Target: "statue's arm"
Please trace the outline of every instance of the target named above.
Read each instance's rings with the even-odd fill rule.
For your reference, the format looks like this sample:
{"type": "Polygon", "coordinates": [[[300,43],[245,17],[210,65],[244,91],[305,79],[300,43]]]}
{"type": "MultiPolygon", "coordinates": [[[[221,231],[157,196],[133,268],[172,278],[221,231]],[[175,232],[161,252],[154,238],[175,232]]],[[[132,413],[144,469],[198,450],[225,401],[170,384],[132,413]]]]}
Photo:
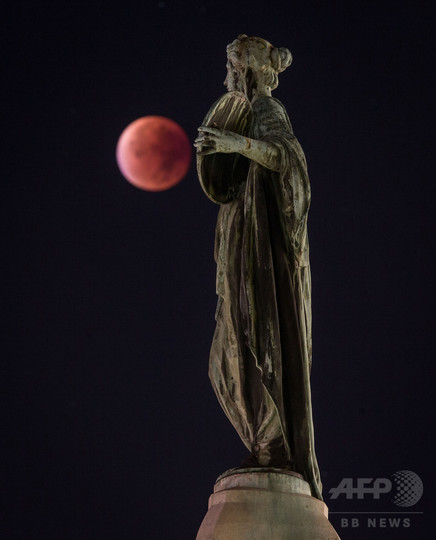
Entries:
{"type": "Polygon", "coordinates": [[[244,147],[238,152],[241,154],[267,168],[274,171],[279,171],[280,167],[280,156],[278,148],[274,143],[252,139],[247,137],[242,137],[244,140],[244,147]]]}
{"type": "Polygon", "coordinates": [[[280,165],[280,155],[278,147],[270,142],[257,140],[240,135],[236,133],[206,126],[199,127],[199,136],[196,140],[194,146],[196,146],[198,155],[206,155],[216,153],[238,153],[248,158],[273,171],[279,171],[280,165]]]}

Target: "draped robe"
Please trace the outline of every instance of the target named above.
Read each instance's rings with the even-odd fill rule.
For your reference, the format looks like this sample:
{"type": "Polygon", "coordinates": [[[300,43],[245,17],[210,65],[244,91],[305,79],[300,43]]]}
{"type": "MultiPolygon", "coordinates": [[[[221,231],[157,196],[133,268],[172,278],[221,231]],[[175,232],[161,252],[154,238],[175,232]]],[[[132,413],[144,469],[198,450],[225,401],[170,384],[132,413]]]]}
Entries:
{"type": "Polygon", "coordinates": [[[246,446],[262,466],[287,468],[302,474],[310,484],[314,496],[321,499],[321,485],[314,447],[310,386],[311,350],[311,289],[307,231],[307,218],[310,202],[310,189],[304,152],[293,134],[288,116],[282,104],[277,99],[265,96],[253,102],[253,114],[249,137],[275,144],[280,156],[280,170],[275,172],[251,160],[246,179],[233,199],[220,206],[216,230],[215,255],[217,266],[217,296],[216,327],[210,352],[209,377],[220,404],[246,446]]]}

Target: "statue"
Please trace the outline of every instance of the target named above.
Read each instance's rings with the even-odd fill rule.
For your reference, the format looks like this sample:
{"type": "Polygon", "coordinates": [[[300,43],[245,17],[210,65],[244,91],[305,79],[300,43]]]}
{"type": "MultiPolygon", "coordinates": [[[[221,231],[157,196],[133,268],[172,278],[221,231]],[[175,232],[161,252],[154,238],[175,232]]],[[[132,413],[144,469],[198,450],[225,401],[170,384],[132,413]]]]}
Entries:
{"type": "Polygon", "coordinates": [[[209,377],[220,404],[251,454],[241,467],[288,469],[301,474],[310,485],[313,496],[322,500],[320,476],[315,454],[310,386],[311,352],[311,290],[307,220],[310,201],[310,188],[304,152],[294,135],[285,107],[270,94],[278,85],[278,74],[291,65],[292,57],[288,49],[274,47],[264,39],[241,35],[227,47],[227,76],[224,83],[228,92],[214,104],[206,117],[195,142],[200,183],[208,196],[220,205],[216,229],[215,258],[217,265],[217,295],[216,328],[210,352],[209,377]]]}

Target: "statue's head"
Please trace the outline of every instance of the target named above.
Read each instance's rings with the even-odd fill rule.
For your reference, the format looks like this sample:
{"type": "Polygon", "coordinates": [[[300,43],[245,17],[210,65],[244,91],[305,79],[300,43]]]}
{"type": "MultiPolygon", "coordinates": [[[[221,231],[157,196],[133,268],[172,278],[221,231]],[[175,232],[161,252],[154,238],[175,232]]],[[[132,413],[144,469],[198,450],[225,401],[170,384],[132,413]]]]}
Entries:
{"type": "Polygon", "coordinates": [[[292,56],[289,50],[285,48],[275,48],[267,41],[258,37],[249,37],[243,34],[227,46],[227,76],[224,83],[229,91],[236,90],[243,92],[251,99],[256,90],[263,94],[263,89],[274,90],[278,85],[278,74],[286,69],[292,63],[292,56]]]}

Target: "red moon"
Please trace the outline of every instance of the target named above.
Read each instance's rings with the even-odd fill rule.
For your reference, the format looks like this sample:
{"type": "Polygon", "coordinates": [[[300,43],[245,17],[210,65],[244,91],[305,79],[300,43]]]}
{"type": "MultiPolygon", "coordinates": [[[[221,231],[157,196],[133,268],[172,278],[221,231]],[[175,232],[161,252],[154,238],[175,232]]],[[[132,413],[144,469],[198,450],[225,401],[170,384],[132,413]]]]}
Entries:
{"type": "Polygon", "coordinates": [[[180,125],[170,119],[160,116],[147,116],[138,119],[127,126],[122,133],[118,141],[116,151],[116,158],[120,171],[127,180],[136,187],[148,191],[161,191],[169,189],[180,181],[188,171],[191,159],[192,151],[191,145],[187,135],[180,125]]]}

